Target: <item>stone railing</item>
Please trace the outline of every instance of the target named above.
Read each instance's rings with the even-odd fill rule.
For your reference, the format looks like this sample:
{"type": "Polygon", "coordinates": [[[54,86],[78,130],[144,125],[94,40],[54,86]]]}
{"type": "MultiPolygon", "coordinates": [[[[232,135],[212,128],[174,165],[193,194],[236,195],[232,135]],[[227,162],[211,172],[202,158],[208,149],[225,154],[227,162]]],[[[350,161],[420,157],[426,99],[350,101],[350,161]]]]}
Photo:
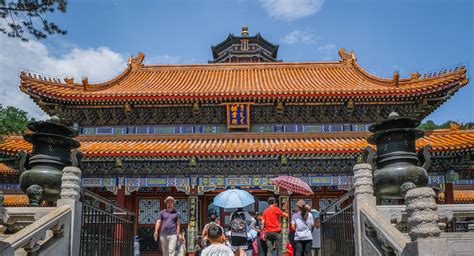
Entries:
{"type": "MultiPolygon", "coordinates": [[[[457,230],[453,227],[450,231],[447,227],[448,223],[455,224],[457,219],[458,220],[461,218],[474,218],[474,204],[442,204],[438,206],[438,210],[437,210],[439,218],[438,221],[438,225],[441,231],[452,232],[457,232],[457,230]]],[[[405,205],[378,205],[377,209],[384,219],[392,224],[404,228],[399,228],[403,232],[405,228],[407,222],[408,216],[405,205]]]]}
{"type": "Polygon", "coordinates": [[[69,244],[71,223],[71,207],[67,205],[64,205],[56,208],[47,214],[21,230],[0,242],[0,250],[4,256],[13,255],[22,248],[26,253],[31,254],[58,255],[68,255],[69,244]],[[57,248],[63,249],[58,252],[57,248]]]}
{"type": "Polygon", "coordinates": [[[361,221],[364,225],[362,227],[362,242],[361,240],[364,255],[378,255],[373,252],[383,252],[383,255],[401,254],[409,240],[409,239],[391,225],[387,225],[385,221],[381,217],[374,208],[363,207],[360,213],[361,221]]]}
{"type": "Polygon", "coordinates": [[[401,186],[401,190],[405,193],[406,206],[376,206],[372,180],[372,166],[368,164],[357,164],[354,168],[354,186],[355,192],[354,205],[355,255],[408,255],[412,256],[423,255],[471,255],[474,250],[474,233],[450,233],[442,232],[439,227],[444,227],[445,221],[450,220],[455,216],[473,216],[474,208],[471,204],[467,206],[459,205],[437,205],[435,201],[435,193],[431,188],[423,187],[417,189],[413,183],[406,183],[401,186]],[[394,226],[405,219],[407,233],[402,232],[394,226]]]}
{"type": "Polygon", "coordinates": [[[66,167],[63,171],[61,194],[61,198],[57,202],[57,207],[41,207],[5,208],[0,205],[0,255],[10,256],[11,255],[79,255],[80,242],[80,231],[82,207],[80,202],[78,201],[80,193],[80,169],[75,167],[66,167]]]}

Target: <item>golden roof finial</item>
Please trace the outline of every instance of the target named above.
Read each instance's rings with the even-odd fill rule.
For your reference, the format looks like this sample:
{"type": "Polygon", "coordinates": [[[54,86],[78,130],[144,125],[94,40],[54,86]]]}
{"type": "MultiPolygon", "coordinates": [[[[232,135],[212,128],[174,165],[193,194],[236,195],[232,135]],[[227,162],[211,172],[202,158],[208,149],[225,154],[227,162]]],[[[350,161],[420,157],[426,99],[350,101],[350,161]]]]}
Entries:
{"type": "Polygon", "coordinates": [[[246,25],[242,26],[242,28],[241,35],[244,36],[248,36],[249,35],[248,31],[248,27],[246,25]]]}

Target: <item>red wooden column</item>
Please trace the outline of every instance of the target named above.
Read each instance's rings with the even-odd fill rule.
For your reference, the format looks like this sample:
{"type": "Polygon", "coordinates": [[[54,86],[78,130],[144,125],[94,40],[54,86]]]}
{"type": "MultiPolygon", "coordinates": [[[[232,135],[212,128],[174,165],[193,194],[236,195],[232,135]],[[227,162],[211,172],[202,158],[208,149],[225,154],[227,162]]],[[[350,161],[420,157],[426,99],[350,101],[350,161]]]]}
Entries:
{"type": "MultiPolygon", "coordinates": [[[[114,247],[114,255],[122,255],[121,248],[119,242],[125,239],[126,239],[124,233],[123,224],[116,224],[115,227],[115,241],[116,243],[114,247]]],[[[121,206],[125,208],[126,208],[126,202],[125,195],[124,186],[118,186],[117,191],[117,198],[116,203],[121,206]]]]}
{"type": "Polygon", "coordinates": [[[448,181],[446,182],[445,183],[445,204],[454,204],[454,198],[453,183],[448,181]]]}
{"type": "Polygon", "coordinates": [[[124,186],[120,186],[117,190],[117,204],[125,208],[126,208],[126,202],[124,186]]]}

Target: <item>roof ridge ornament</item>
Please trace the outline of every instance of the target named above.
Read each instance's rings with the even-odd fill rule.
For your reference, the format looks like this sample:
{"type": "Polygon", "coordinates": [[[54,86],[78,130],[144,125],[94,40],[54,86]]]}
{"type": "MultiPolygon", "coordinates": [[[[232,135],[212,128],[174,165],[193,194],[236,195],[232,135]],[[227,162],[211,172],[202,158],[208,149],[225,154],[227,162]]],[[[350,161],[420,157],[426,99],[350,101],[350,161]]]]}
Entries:
{"type": "Polygon", "coordinates": [[[143,52],[139,52],[136,58],[131,55],[128,60],[128,65],[131,66],[132,70],[136,70],[144,66],[143,62],[145,55],[143,52]]]}
{"type": "Polygon", "coordinates": [[[66,84],[70,84],[70,85],[74,84],[74,77],[65,77],[64,80],[66,84]]]}
{"type": "Polygon", "coordinates": [[[451,121],[449,125],[450,132],[454,132],[460,130],[460,129],[462,125],[460,123],[453,121],[451,121]]]}
{"type": "Polygon", "coordinates": [[[88,80],[88,77],[86,76],[85,75],[82,79],[83,90],[86,91],[88,91],[90,88],[88,80]]]}
{"type": "Polygon", "coordinates": [[[353,64],[357,59],[355,54],[353,51],[347,52],[344,48],[340,48],[338,51],[338,52],[340,56],[340,61],[344,64],[353,64]]]}
{"type": "Polygon", "coordinates": [[[421,74],[418,72],[414,72],[410,73],[410,76],[411,80],[415,81],[420,79],[421,74]]]}
{"type": "Polygon", "coordinates": [[[395,71],[393,74],[393,78],[392,82],[394,86],[398,87],[399,85],[399,79],[400,75],[398,71],[395,71]]]}

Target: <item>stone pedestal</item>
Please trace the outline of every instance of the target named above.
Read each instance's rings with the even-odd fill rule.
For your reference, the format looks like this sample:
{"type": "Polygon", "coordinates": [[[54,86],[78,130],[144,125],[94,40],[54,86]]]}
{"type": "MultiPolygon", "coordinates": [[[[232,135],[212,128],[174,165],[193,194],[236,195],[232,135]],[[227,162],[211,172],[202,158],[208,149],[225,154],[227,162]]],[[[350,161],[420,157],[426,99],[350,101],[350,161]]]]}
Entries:
{"type": "Polygon", "coordinates": [[[447,243],[446,239],[431,239],[427,240],[420,240],[413,242],[408,243],[402,253],[402,256],[422,256],[426,255],[433,256],[444,256],[449,255],[448,252],[447,243]]]}

